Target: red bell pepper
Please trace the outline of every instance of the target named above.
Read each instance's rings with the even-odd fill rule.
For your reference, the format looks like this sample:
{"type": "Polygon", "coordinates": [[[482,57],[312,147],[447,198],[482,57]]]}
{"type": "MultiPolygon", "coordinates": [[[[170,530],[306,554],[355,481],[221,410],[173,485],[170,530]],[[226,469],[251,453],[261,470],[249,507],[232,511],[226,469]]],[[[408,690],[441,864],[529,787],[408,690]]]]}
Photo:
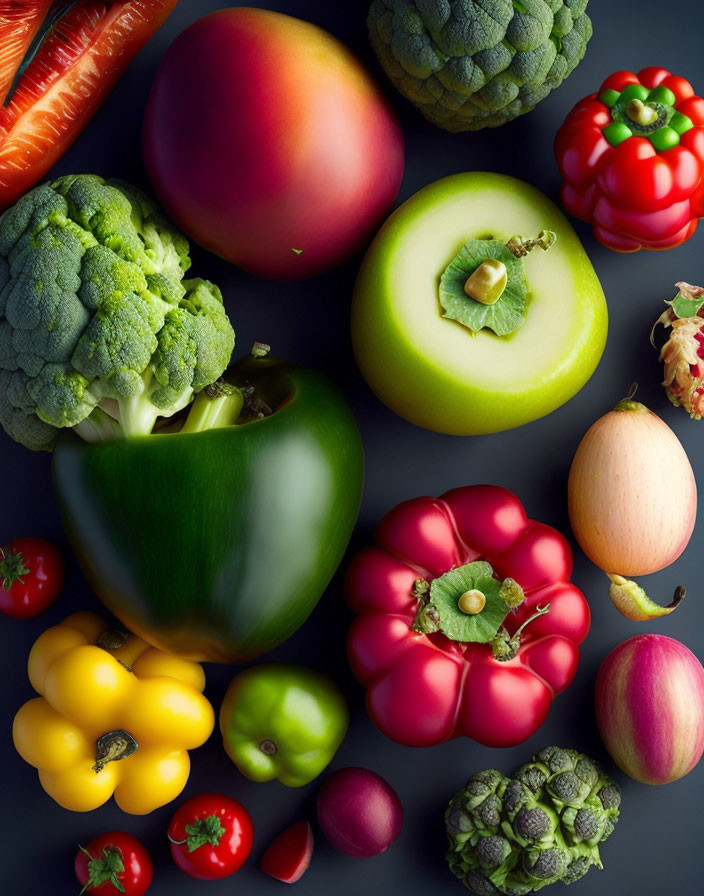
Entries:
{"type": "Polygon", "coordinates": [[[465,735],[491,747],[516,745],[532,735],[545,720],[554,696],[570,685],[578,667],[579,647],[589,630],[590,614],[585,596],[569,581],[573,559],[567,540],[553,528],[528,519],[518,497],[501,487],[481,485],[455,489],[438,498],[422,497],[400,504],[382,519],[375,533],[376,545],[363,549],[347,571],[346,590],[350,607],[360,614],[349,630],[348,653],[354,674],[367,689],[367,707],[372,720],[389,737],[408,746],[427,746],[465,735]]]}
{"type": "Polygon", "coordinates": [[[573,108],[556,135],[555,154],[563,177],[562,198],[566,209],[575,216],[593,224],[594,234],[601,243],[617,251],[629,252],[641,249],[668,249],[681,244],[694,233],[699,218],[704,217],[704,99],[695,95],[690,82],[662,68],[648,67],[637,74],[621,70],[608,77],[598,92],[583,99],[573,108]]]}
{"type": "Polygon", "coordinates": [[[0,154],[0,210],[13,203],[48,171],[82,131],[138,51],[163,23],[176,5],[177,0],[84,0],[54,4],[45,0],[31,0],[23,6],[23,16],[18,19],[15,0],[0,0],[0,154]]]}

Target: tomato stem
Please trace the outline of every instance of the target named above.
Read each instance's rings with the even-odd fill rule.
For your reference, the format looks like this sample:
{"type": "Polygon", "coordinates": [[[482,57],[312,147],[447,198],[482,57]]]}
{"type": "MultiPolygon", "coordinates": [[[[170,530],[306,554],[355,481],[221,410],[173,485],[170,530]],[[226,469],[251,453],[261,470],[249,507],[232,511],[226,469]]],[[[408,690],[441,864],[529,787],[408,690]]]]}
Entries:
{"type": "Polygon", "coordinates": [[[0,577],[3,583],[3,589],[8,592],[14,583],[18,582],[24,584],[22,576],[29,574],[30,570],[24,566],[22,551],[13,552],[10,547],[3,547],[0,551],[2,558],[0,565],[0,577]]]}
{"type": "Polygon", "coordinates": [[[218,846],[226,831],[218,815],[212,814],[201,818],[197,818],[193,823],[185,825],[184,829],[187,836],[184,840],[176,840],[168,835],[169,841],[175,845],[187,845],[189,853],[204,845],[218,846]]]}
{"type": "Polygon", "coordinates": [[[89,889],[96,889],[102,885],[108,883],[112,884],[118,892],[125,893],[125,889],[119,879],[118,874],[125,871],[122,851],[115,845],[106,845],[103,849],[103,858],[95,857],[85,848],[79,844],[79,848],[88,858],[88,880],[80,892],[79,896],[89,889]]]}

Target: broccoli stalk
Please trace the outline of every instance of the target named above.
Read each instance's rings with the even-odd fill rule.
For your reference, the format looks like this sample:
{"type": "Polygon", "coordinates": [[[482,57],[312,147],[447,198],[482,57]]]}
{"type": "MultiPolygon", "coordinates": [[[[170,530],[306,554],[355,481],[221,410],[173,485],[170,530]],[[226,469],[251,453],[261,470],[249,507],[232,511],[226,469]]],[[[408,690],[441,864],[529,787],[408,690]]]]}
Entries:
{"type": "Polygon", "coordinates": [[[196,397],[180,433],[194,433],[236,425],[242,411],[244,403],[244,397],[241,390],[222,380],[218,381],[204,388],[196,397]]]}

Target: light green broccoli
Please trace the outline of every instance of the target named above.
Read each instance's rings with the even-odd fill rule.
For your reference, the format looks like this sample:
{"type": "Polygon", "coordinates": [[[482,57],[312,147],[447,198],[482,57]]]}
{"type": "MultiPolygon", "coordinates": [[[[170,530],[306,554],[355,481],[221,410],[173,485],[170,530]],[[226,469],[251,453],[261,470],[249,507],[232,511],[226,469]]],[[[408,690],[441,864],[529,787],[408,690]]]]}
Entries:
{"type": "Polygon", "coordinates": [[[35,450],[51,450],[61,428],[72,427],[85,439],[149,434],[158,417],[169,417],[190,403],[195,394],[218,379],[229,363],[235,339],[218,287],[207,281],[182,279],[190,264],[188,242],[143,193],[127,184],[90,175],[65,176],[32,190],[0,216],[0,423],[11,437],[35,450]]]}
{"type": "Polygon", "coordinates": [[[384,69],[398,90],[416,105],[429,120],[441,127],[454,132],[499,126],[532,109],[565,79],[581,61],[592,33],[592,25],[585,11],[589,0],[373,0],[368,17],[370,39],[384,69]]]}
{"type": "Polygon", "coordinates": [[[449,803],[445,818],[449,844],[447,860],[453,873],[464,882],[468,889],[481,896],[524,896],[555,882],[571,883],[581,878],[593,866],[603,868],[598,847],[613,831],[618,820],[621,797],[617,786],[593,760],[574,750],[548,746],[509,778],[494,769],[475,773],[449,803]]]}

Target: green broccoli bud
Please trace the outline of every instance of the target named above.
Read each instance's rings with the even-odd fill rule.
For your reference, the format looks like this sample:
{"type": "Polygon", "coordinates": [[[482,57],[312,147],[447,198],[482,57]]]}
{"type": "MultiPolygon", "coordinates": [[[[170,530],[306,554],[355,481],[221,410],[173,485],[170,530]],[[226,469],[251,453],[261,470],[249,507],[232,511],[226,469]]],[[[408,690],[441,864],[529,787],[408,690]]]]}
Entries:
{"type": "Polygon", "coordinates": [[[491,835],[480,838],[476,845],[476,851],[479,861],[485,866],[490,869],[495,868],[502,864],[508,857],[511,853],[511,846],[507,840],[501,836],[491,835]]]}
{"type": "Polygon", "coordinates": [[[187,241],[148,198],[133,186],[89,175],[66,176],[31,190],[0,217],[0,423],[13,438],[36,450],[50,450],[61,429],[74,428],[85,439],[150,434],[158,417],[169,417],[185,407],[200,390],[217,380],[226,368],[234,346],[234,335],[218,288],[204,280],[183,281],[190,264],[187,241]],[[119,428],[107,418],[117,419],[119,428]]]}
{"type": "Polygon", "coordinates": [[[586,874],[592,864],[591,859],[587,856],[579,856],[572,860],[562,877],[562,882],[566,884],[574,883],[586,874]]]}
{"type": "Polygon", "coordinates": [[[531,850],[522,854],[522,869],[530,876],[536,878],[540,881],[555,881],[560,880],[570,864],[568,854],[563,850],[556,847],[544,850],[531,850]]]}
{"type": "Polygon", "coordinates": [[[467,874],[465,878],[465,883],[468,888],[479,896],[500,896],[501,891],[487,878],[477,869],[471,869],[467,874]]]}
{"type": "Polygon", "coordinates": [[[513,828],[517,836],[521,837],[527,840],[538,840],[544,837],[550,832],[551,826],[549,817],[539,806],[532,809],[522,808],[517,814],[513,823],[513,828]]]}
{"type": "Polygon", "coordinates": [[[388,76],[400,92],[416,105],[429,120],[450,131],[474,130],[501,125],[530,110],[560,84],[581,61],[592,33],[591,23],[585,12],[587,0],[525,0],[511,3],[506,0],[443,0],[439,2],[424,0],[372,0],[367,21],[371,43],[388,76]]]}
{"type": "Polygon", "coordinates": [[[524,896],[557,881],[568,883],[579,879],[593,866],[602,867],[599,846],[612,832],[617,821],[620,798],[618,788],[592,760],[577,751],[551,747],[541,751],[509,779],[494,770],[478,772],[469,779],[465,788],[453,797],[446,814],[446,828],[449,844],[447,860],[452,871],[474,893],[508,896],[524,896]]]}

